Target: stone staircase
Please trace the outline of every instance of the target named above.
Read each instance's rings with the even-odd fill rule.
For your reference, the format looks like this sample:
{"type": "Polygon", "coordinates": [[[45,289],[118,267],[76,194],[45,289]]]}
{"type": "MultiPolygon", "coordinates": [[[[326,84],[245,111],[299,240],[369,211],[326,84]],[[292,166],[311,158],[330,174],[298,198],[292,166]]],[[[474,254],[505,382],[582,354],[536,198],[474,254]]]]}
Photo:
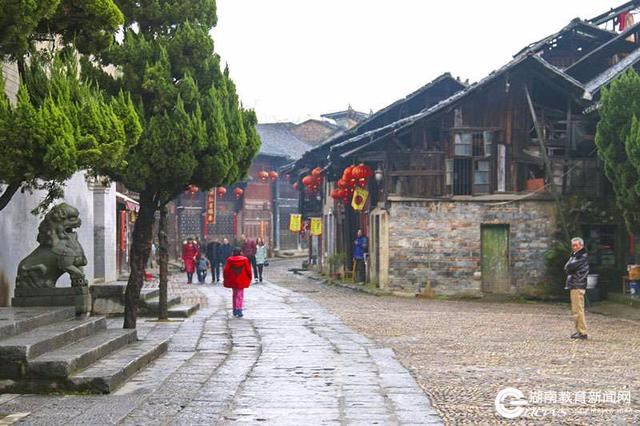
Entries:
{"type": "Polygon", "coordinates": [[[138,340],[136,330],[108,328],[105,317],[76,317],[74,308],[0,308],[0,393],[46,393],[67,392],[90,393],[110,393],[136,373],[167,350],[168,341],[154,341],[138,340]]]}

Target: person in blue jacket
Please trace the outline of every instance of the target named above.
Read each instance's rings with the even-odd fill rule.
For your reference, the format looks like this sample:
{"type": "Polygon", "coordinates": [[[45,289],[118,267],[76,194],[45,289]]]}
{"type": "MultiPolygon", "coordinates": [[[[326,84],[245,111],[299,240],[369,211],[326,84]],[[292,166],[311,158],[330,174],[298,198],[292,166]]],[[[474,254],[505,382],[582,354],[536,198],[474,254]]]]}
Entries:
{"type": "Polygon", "coordinates": [[[366,274],[365,269],[365,258],[368,252],[368,239],[363,233],[361,229],[358,229],[356,238],[354,242],[354,252],[353,259],[356,264],[356,274],[355,279],[357,282],[361,282],[365,281],[366,274]]]}

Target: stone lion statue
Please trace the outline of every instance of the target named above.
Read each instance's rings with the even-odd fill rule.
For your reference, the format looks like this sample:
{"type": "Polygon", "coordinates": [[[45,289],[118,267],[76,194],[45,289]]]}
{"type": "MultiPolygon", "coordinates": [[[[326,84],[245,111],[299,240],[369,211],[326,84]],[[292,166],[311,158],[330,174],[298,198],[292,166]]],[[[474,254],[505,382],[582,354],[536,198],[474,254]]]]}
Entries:
{"type": "Polygon", "coordinates": [[[60,276],[66,273],[70,274],[72,287],[84,286],[88,285],[83,269],[88,263],[83,249],[78,240],[75,229],[81,226],[78,209],[64,202],[52,208],[39,225],[37,240],[40,245],[30,254],[19,263],[16,280],[16,288],[48,288],[55,287],[56,283],[60,276]]]}

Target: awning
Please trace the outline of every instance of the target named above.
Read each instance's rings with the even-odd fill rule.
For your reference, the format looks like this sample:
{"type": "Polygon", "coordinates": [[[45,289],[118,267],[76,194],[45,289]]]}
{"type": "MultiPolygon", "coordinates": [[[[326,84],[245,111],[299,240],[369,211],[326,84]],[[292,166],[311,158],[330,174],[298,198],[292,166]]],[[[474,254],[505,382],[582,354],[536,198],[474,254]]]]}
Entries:
{"type": "Polygon", "coordinates": [[[138,212],[139,210],[139,202],[136,200],[126,195],[119,192],[116,192],[116,196],[117,200],[125,204],[125,206],[126,210],[138,212]]]}

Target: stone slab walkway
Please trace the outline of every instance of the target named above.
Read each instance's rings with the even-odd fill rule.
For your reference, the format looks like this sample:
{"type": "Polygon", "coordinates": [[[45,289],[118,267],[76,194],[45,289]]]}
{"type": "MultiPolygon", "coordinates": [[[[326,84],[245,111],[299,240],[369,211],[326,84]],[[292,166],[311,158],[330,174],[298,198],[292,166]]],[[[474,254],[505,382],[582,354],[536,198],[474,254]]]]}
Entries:
{"type": "MultiPolygon", "coordinates": [[[[303,294],[268,283],[252,286],[246,293],[245,318],[231,318],[231,290],[209,285],[197,287],[207,298],[207,307],[185,321],[168,323],[140,322],[139,335],[147,339],[172,338],[168,353],[137,375],[114,394],[105,396],[70,396],[0,395],[0,414],[29,413],[20,423],[26,425],[203,425],[240,423],[285,425],[374,424],[388,425],[405,424],[441,424],[428,399],[410,374],[396,359],[394,353],[353,331],[335,316],[303,294]]],[[[117,320],[111,320],[112,325],[117,326],[117,320]]]]}

